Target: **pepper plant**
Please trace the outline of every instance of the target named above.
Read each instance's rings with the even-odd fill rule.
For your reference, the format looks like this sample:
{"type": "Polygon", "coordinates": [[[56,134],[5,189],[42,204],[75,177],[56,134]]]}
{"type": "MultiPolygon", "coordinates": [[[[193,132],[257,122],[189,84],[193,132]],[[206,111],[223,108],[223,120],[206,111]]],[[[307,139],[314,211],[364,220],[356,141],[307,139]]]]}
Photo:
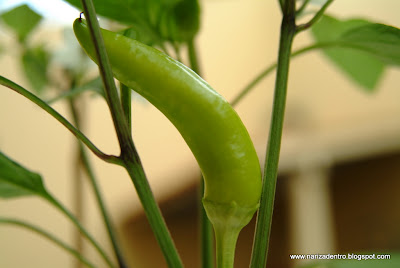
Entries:
{"type": "MultiPolygon", "coordinates": [[[[103,0],[65,0],[83,12],[87,22],[80,17],[75,22],[73,27],[78,40],[88,55],[99,67],[100,78],[80,85],[82,69],[76,70],[67,66],[63,69],[70,79],[69,89],[48,102],[38,97],[47,82],[48,53],[43,47],[31,48],[24,41],[41,17],[26,6],[22,6],[2,14],[3,23],[14,29],[24,49],[22,60],[25,72],[36,94],[0,75],[0,84],[20,94],[37,105],[67,128],[79,141],[79,154],[96,196],[113,250],[113,259],[70,211],[47,190],[40,175],[26,169],[0,151],[0,198],[6,199],[34,195],[48,202],[64,214],[99,253],[107,267],[128,267],[121,249],[86,152],[87,148],[96,156],[108,163],[118,165],[125,169],[130,177],[145,211],[147,218],[166,260],[168,267],[184,267],[153,195],[132,137],[131,100],[131,90],[138,92],[167,116],[180,132],[196,157],[204,177],[204,193],[202,215],[202,267],[214,267],[212,235],[209,218],[214,228],[216,240],[216,268],[232,268],[234,264],[234,252],[238,233],[250,220],[257,209],[257,221],[250,267],[258,268],[267,266],[268,247],[272,220],[290,62],[292,58],[313,50],[321,50],[355,82],[369,90],[374,89],[385,66],[400,66],[400,30],[391,26],[359,19],[341,20],[323,14],[334,0],[328,0],[319,5],[313,5],[312,1],[278,0],[282,16],[278,56],[278,60],[258,75],[229,103],[202,79],[197,57],[195,41],[200,25],[200,3],[196,0],[136,0],[115,2],[103,0]],[[233,108],[260,81],[275,69],[276,79],[270,129],[266,153],[266,159],[262,176],[255,149],[243,124],[233,108]],[[120,147],[120,155],[111,155],[104,152],[82,133],[73,100],[83,92],[93,88],[99,94],[103,96],[109,108],[120,147]],[[97,14],[126,25],[126,30],[116,33],[99,29],[97,14]],[[316,43],[292,52],[292,45],[296,36],[310,28],[316,43]],[[71,123],[50,106],[54,100],[65,100],[69,102],[75,123],[71,123]],[[28,15],[36,21],[29,26],[20,24],[18,17],[28,15]],[[188,67],[181,63],[183,47],[187,48],[188,67]],[[309,19],[304,22],[301,16],[308,15],[309,19]],[[118,89],[113,78],[120,81],[118,89]]],[[[31,230],[45,237],[73,255],[88,267],[96,267],[79,250],[75,249],[48,232],[23,220],[0,216],[0,223],[14,225],[31,230]]]]}

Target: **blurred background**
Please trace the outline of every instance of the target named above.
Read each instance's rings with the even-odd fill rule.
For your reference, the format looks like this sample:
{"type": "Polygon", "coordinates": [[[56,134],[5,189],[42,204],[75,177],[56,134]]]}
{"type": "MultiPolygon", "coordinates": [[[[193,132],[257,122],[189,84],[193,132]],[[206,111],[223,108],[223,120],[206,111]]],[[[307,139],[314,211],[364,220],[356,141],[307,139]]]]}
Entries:
{"type": "MultiPolygon", "coordinates": [[[[349,79],[330,62],[321,52],[317,51],[295,58],[291,63],[287,106],[268,267],[294,267],[303,263],[289,259],[289,254],[307,254],[372,252],[373,253],[400,251],[400,110],[399,69],[387,68],[375,91],[369,93],[349,79]]],[[[280,12],[276,1],[254,0],[202,0],[201,31],[196,40],[204,78],[228,100],[232,100],[244,86],[268,65],[276,60],[280,22],[280,12]]],[[[191,153],[177,131],[161,113],[137,95],[133,97],[133,133],[135,142],[154,193],[160,205],[186,267],[199,267],[199,254],[197,220],[197,205],[199,170],[191,153]]],[[[76,192],[73,180],[76,163],[76,144],[73,136],[50,116],[21,96],[0,86],[0,150],[30,169],[41,174],[49,190],[73,211],[76,192]]],[[[126,257],[133,267],[167,267],[147,223],[132,183],[122,168],[107,164],[90,155],[105,199],[119,233],[126,257]]],[[[0,14],[24,2],[45,18],[30,37],[31,44],[42,44],[56,55],[50,71],[53,82],[63,84],[56,63],[66,61],[59,51],[75,56],[77,44],[72,43],[71,25],[80,12],[62,1],[4,1],[0,2],[0,14]]],[[[0,267],[74,267],[75,262],[70,256],[36,235],[14,227],[0,225],[0,267]]],[[[274,85],[274,74],[265,79],[237,105],[236,109],[247,127],[259,154],[260,162],[264,163],[274,85]]],[[[0,200],[0,215],[24,219],[43,227],[70,243],[74,243],[74,229],[65,218],[42,200],[30,198],[0,200]]],[[[103,98],[86,92],[81,99],[83,132],[103,151],[110,154],[119,154],[118,144],[109,113],[103,98]]],[[[327,11],[340,19],[364,18],[400,27],[400,1],[355,0],[351,1],[335,1],[327,11]]],[[[0,22],[0,74],[29,89],[31,85],[21,70],[19,59],[21,51],[15,37],[5,24],[0,22]]],[[[104,246],[111,249],[92,193],[87,182],[83,180],[83,223],[104,246]]],[[[248,267],[253,235],[254,221],[240,234],[235,267],[248,267]]],[[[294,49],[310,44],[312,39],[309,33],[302,33],[295,40],[294,49]]],[[[71,120],[69,108],[65,101],[57,101],[52,107],[71,120]]],[[[85,245],[84,249],[87,255],[102,267],[102,262],[90,246],[85,245]]]]}

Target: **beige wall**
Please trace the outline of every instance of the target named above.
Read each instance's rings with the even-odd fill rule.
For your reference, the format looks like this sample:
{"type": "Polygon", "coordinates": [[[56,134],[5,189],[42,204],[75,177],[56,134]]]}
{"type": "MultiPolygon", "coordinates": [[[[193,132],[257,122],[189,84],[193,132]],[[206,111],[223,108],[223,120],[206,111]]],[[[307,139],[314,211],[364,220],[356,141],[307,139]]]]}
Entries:
{"type": "MultiPolygon", "coordinates": [[[[287,168],[297,164],[298,156],[311,146],[313,152],[333,158],[348,157],[342,150],[358,153],[370,153],[361,150],[365,144],[359,142],[381,137],[385,142],[380,147],[378,139],[371,150],[392,149],[392,143],[400,135],[398,118],[400,113],[399,69],[388,69],[377,93],[367,94],[348,80],[317,52],[294,59],[291,66],[282,165],[287,168]]],[[[280,15],[275,1],[247,0],[209,0],[204,2],[202,31],[198,41],[202,67],[206,80],[229,100],[257,73],[276,58],[280,15]]],[[[3,152],[43,175],[48,189],[67,205],[71,206],[71,162],[74,142],[72,135],[49,116],[17,94],[1,86],[0,95],[0,147],[3,152]]],[[[133,105],[134,138],[156,197],[162,199],[192,183],[193,174],[198,172],[193,157],[176,130],[156,109],[141,101],[135,101],[133,105]]],[[[66,254],[35,235],[10,227],[0,226],[0,267],[70,267],[71,261],[66,254]]],[[[123,219],[128,212],[139,211],[140,206],[130,179],[121,168],[106,164],[92,157],[107,203],[116,221],[123,219]]],[[[253,139],[262,159],[264,153],[269,121],[274,78],[271,76],[260,84],[237,108],[253,139]]],[[[47,228],[67,241],[71,241],[71,229],[69,223],[45,203],[33,197],[7,201],[0,200],[0,215],[13,216],[25,219],[47,228]]],[[[355,1],[336,1],[330,9],[332,13],[344,18],[352,15],[368,17],[386,23],[400,26],[400,1],[385,1],[359,0],[355,1]]],[[[118,154],[116,139],[106,106],[100,98],[91,99],[87,112],[87,134],[95,144],[108,153],[118,154]]],[[[17,51],[12,49],[0,58],[0,74],[28,87],[13,58],[17,51]]],[[[101,242],[107,243],[97,209],[94,204],[92,194],[88,193],[86,197],[87,218],[85,225],[96,234],[101,242]]],[[[305,33],[297,38],[294,47],[299,47],[310,42],[309,34],[305,33]]],[[[68,114],[65,104],[59,103],[54,107],[63,114],[68,114]]]]}

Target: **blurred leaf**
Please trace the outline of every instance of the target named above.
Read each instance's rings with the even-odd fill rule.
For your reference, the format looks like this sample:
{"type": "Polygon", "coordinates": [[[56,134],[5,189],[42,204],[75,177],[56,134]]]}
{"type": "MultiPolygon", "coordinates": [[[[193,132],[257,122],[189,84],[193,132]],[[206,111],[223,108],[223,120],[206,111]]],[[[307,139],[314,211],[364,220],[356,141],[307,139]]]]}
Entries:
{"type": "Polygon", "coordinates": [[[91,91],[96,93],[104,98],[105,98],[104,89],[102,81],[100,77],[96,77],[95,79],[91,80],[84,84],[80,86],[78,86],[46,102],[50,103],[48,104],[61,100],[65,98],[69,98],[74,97],[82,93],[87,91],[91,91]]]}
{"type": "Polygon", "coordinates": [[[34,90],[40,94],[48,83],[47,70],[48,65],[49,61],[49,53],[41,46],[32,49],[30,48],[26,49],[23,53],[22,58],[22,63],[25,74],[28,79],[34,90]]]}
{"type": "MultiPolygon", "coordinates": [[[[114,1],[104,0],[93,0],[97,13],[102,16],[106,17],[130,26],[134,26],[135,31],[139,33],[139,37],[145,33],[146,39],[150,39],[152,43],[159,44],[166,41],[177,42],[183,42],[191,40],[197,33],[199,29],[200,11],[198,0],[118,0],[114,1]]],[[[80,0],[64,0],[81,10],[82,8],[80,0]]]]}
{"type": "Polygon", "coordinates": [[[337,51],[333,49],[325,52],[328,55],[332,58],[341,69],[343,71],[354,81],[369,91],[373,91],[377,87],[378,83],[384,72],[385,66],[381,61],[365,53],[360,51],[347,48],[342,48],[337,51]]]}
{"type": "Polygon", "coordinates": [[[11,198],[23,196],[34,195],[47,195],[46,191],[43,184],[42,179],[39,175],[28,170],[17,163],[10,159],[1,152],[0,153],[0,198],[11,198]]]}
{"type": "MultiPolygon", "coordinates": [[[[338,260],[322,260],[311,263],[312,264],[298,266],[297,268],[378,268],[376,267],[383,268],[396,268],[400,267],[400,253],[392,253],[390,260],[381,260],[377,259],[365,260],[352,259],[338,260]]],[[[362,254],[371,255],[365,253],[362,254]]]]}
{"type": "Polygon", "coordinates": [[[17,33],[20,41],[23,42],[29,34],[38,24],[42,18],[42,17],[25,4],[24,4],[2,14],[1,15],[2,20],[17,33]]]}
{"type": "Polygon", "coordinates": [[[320,42],[336,41],[342,34],[350,29],[353,29],[370,23],[369,21],[361,19],[353,19],[341,21],[333,17],[327,15],[323,15],[319,21],[312,28],[312,32],[316,40],[320,42]]]}
{"type": "MultiPolygon", "coordinates": [[[[139,19],[136,17],[141,17],[141,18],[147,14],[146,9],[146,2],[150,3],[155,0],[116,0],[112,1],[106,0],[93,0],[94,5],[96,9],[97,14],[126,24],[131,24],[139,19]]],[[[79,12],[83,10],[80,0],[65,0],[65,1],[78,8],[79,12]]]]}
{"type": "Polygon", "coordinates": [[[340,39],[348,43],[353,45],[359,49],[371,54],[387,63],[387,64],[400,65],[400,29],[382,24],[369,24],[354,28],[347,31],[340,36],[340,39]]]}
{"type": "Polygon", "coordinates": [[[200,26],[200,8],[198,0],[184,0],[175,5],[172,17],[174,22],[173,36],[173,40],[177,41],[186,42],[192,40],[199,30],[200,26]]]}
{"type": "Polygon", "coordinates": [[[120,33],[125,36],[132,39],[136,40],[147,45],[152,46],[157,44],[157,40],[154,39],[154,38],[141,28],[136,26],[131,26],[133,27],[128,28],[121,32],[120,33]]]}
{"type": "Polygon", "coordinates": [[[364,25],[370,25],[369,21],[358,19],[353,19],[344,21],[340,21],[332,17],[324,15],[319,22],[312,27],[312,33],[318,44],[319,43],[323,43],[338,42],[338,47],[323,49],[324,54],[330,59],[348,76],[354,81],[368,90],[373,90],[376,86],[384,71],[385,65],[382,60],[375,57],[365,51],[344,46],[341,47],[340,41],[343,34],[350,30],[357,28],[364,25]]]}

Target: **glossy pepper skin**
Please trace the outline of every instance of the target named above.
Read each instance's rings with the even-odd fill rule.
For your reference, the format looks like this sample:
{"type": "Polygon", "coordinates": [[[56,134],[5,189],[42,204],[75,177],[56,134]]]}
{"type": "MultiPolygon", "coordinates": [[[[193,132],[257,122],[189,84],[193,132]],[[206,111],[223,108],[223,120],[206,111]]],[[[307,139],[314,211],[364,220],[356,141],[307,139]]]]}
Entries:
{"type": "MultiPolygon", "coordinates": [[[[258,207],[261,191],[261,174],[259,162],[254,146],[244,125],[235,111],[224,98],[214,90],[192,70],[161,52],[153,48],[119,34],[102,29],[102,34],[115,78],[134,90],[145,98],[163,113],[176,127],[192,151],[202,171],[205,182],[205,191],[203,202],[208,215],[216,230],[219,225],[226,226],[230,220],[238,231],[249,222],[258,207]]],[[[74,22],[74,32],[81,45],[89,56],[97,63],[95,52],[87,26],[84,20],[78,19],[74,22]]]]}

